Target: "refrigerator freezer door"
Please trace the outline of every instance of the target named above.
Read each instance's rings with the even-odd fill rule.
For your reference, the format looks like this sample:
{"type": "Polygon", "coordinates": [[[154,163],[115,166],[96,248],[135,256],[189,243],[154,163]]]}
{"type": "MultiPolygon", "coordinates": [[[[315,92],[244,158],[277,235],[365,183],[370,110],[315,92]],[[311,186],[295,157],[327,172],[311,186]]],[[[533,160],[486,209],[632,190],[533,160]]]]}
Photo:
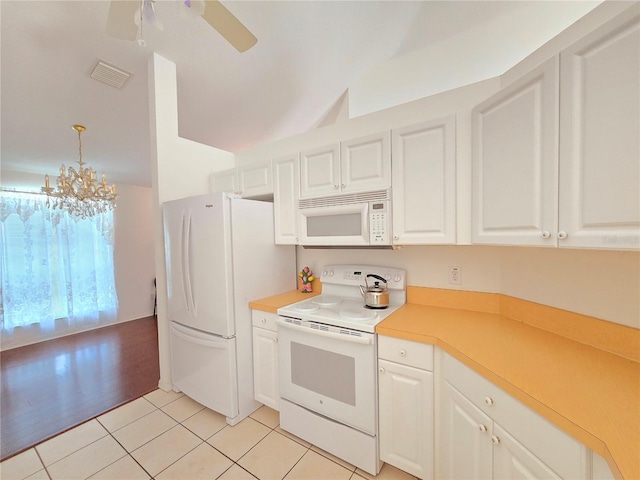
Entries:
{"type": "Polygon", "coordinates": [[[170,326],[171,363],[174,389],[185,392],[190,397],[205,406],[228,417],[232,418],[238,416],[238,391],[236,369],[236,346],[234,338],[225,339],[191,329],[171,321],[170,326]]]}
{"type": "Polygon", "coordinates": [[[221,194],[195,197],[172,202],[166,202],[164,206],[165,234],[165,252],[167,257],[168,301],[168,318],[190,327],[227,338],[234,336],[235,332],[233,297],[232,256],[229,207],[229,199],[221,194]]]}

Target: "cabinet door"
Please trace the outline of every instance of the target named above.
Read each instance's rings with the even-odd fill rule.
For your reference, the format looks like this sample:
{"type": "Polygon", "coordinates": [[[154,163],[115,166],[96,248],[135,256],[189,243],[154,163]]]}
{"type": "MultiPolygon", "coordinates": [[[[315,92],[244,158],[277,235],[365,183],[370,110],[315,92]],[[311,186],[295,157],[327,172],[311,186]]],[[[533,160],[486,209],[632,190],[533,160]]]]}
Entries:
{"type": "Polygon", "coordinates": [[[276,332],[254,327],[253,332],[254,399],[276,410],[279,410],[278,364],[278,354],[277,343],[278,337],[276,332]]]}
{"type": "Polygon", "coordinates": [[[299,153],[300,155],[300,198],[309,198],[336,194],[340,192],[340,151],[339,144],[335,144],[299,153]]]}
{"type": "Polygon", "coordinates": [[[636,6],[592,33],[561,53],[561,84],[560,193],[560,246],[617,249],[617,248],[640,248],[640,6],[636,6]]]}
{"type": "Polygon", "coordinates": [[[297,203],[299,195],[299,183],[298,154],[274,160],[273,165],[273,180],[275,235],[275,243],[280,245],[285,244],[298,244],[297,227],[296,219],[297,217],[297,203]]]}
{"type": "Polygon", "coordinates": [[[472,113],[473,130],[472,137],[473,146],[472,157],[473,178],[472,209],[473,220],[472,233],[472,243],[493,244],[556,246],[558,173],[558,119],[559,97],[558,58],[554,57],[476,107],[472,113]]]}
{"type": "Polygon", "coordinates": [[[235,168],[211,174],[210,179],[210,192],[213,193],[225,192],[230,193],[240,193],[237,174],[237,170],[235,168]]]}
{"type": "Polygon", "coordinates": [[[380,459],[422,479],[433,478],[434,447],[433,442],[434,429],[433,374],[427,371],[390,362],[379,359],[379,425],[380,459]]]}
{"type": "Polygon", "coordinates": [[[498,424],[494,424],[492,437],[493,445],[493,478],[497,480],[503,479],[507,480],[560,479],[560,477],[552,470],[512,437],[502,428],[498,424]]]}
{"type": "Polygon", "coordinates": [[[342,193],[348,193],[387,188],[391,187],[391,152],[390,131],[341,142],[340,149],[341,180],[340,189],[342,193]]]}
{"type": "Polygon", "coordinates": [[[490,479],[492,475],[492,420],[476,407],[465,397],[446,381],[443,384],[441,403],[440,446],[440,465],[438,478],[457,479],[490,479]]]}
{"type": "Polygon", "coordinates": [[[394,181],[393,192],[393,243],[399,245],[432,244],[453,244],[456,240],[456,213],[455,122],[455,115],[440,119],[393,130],[392,135],[393,155],[392,174],[394,181]]]}
{"type": "Polygon", "coordinates": [[[264,162],[259,162],[254,164],[246,165],[237,169],[239,186],[240,191],[243,198],[251,198],[273,194],[273,186],[271,160],[264,162]]]}

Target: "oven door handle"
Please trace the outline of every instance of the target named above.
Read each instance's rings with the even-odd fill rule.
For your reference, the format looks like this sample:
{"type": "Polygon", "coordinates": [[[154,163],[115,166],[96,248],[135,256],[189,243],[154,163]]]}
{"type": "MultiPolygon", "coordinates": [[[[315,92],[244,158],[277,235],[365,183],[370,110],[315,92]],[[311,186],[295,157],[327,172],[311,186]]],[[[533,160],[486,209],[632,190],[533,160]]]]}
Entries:
{"type": "Polygon", "coordinates": [[[332,332],[315,329],[290,323],[285,321],[278,317],[276,320],[277,325],[304,333],[313,335],[322,336],[342,341],[369,345],[374,343],[374,335],[368,333],[365,337],[359,336],[354,336],[332,332]]]}

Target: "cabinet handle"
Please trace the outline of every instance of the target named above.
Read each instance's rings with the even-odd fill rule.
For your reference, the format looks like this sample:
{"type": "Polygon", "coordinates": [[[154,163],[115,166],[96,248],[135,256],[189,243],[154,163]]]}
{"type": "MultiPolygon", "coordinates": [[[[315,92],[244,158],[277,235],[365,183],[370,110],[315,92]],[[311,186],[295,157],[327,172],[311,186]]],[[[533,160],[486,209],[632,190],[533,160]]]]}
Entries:
{"type": "Polygon", "coordinates": [[[346,184],[341,184],[341,188],[344,189],[346,186],[346,184]]]}
{"type": "Polygon", "coordinates": [[[406,352],[405,350],[401,350],[400,349],[399,354],[401,357],[405,357],[406,356],[406,352]]]}
{"type": "Polygon", "coordinates": [[[495,444],[500,444],[501,441],[500,441],[499,437],[498,437],[494,435],[491,437],[491,441],[495,444]]]}
{"type": "Polygon", "coordinates": [[[385,373],[385,371],[384,367],[379,367],[379,373],[381,373],[381,374],[385,373]]]}
{"type": "Polygon", "coordinates": [[[486,397],[485,400],[485,404],[490,406],[493,405],[494,401],[492,398],[488,397],[486,397]]]}
{"type": "Polygon", "coordinates": [[[559,239],[563,240],[567,238],[568,236],[569,235],[565,232],[563,231],[559,231],[557,236],[558,236],[559,239]]]}
{"type": "Polygon", "coordinates": [[[488,430],[486,425],[485,427],[484,423],[479,425],[479,430],[482,432],[486,432],[488,430]]]}
{"type": "Polygon", "coordinates": [[[399,236],[397,235],[395,235],[393,236],[394,240],[398,240],[399,238],[399,236]]]}
{"type": "Polygon", "coordinates": [[[278,338],[275,338],[273,339],[274,343],[278,343],[278,338]]]}
{"type": "Polygon", "coordinates": [[[542,237],[543,239],[547,239],[551,237],[551,236],[550,232],[546,231],[543,231],[542,233],[542,237]]]}
{"type": "Polygon", "coordinates": [[[334,186],[334,189],[338,189],[339,187],[336,183],[334,186]]]}
{"type": "Polygon", "coordinates": [[[261,321],[264,325],[266,322],[266,318],[262,318],[261,321]]]}

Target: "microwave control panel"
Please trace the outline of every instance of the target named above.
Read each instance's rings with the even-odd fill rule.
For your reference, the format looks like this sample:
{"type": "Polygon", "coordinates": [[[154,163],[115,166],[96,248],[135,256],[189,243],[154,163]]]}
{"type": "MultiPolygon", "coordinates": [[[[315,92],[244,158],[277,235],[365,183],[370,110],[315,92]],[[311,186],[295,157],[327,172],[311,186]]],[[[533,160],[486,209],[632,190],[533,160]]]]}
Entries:
{"type": "Polygon", "coordinates": [[[369,233],[370,245],[390,245],[390,232],[391,220],[388,201],[374,201],[369,203],[369,233]]]}

